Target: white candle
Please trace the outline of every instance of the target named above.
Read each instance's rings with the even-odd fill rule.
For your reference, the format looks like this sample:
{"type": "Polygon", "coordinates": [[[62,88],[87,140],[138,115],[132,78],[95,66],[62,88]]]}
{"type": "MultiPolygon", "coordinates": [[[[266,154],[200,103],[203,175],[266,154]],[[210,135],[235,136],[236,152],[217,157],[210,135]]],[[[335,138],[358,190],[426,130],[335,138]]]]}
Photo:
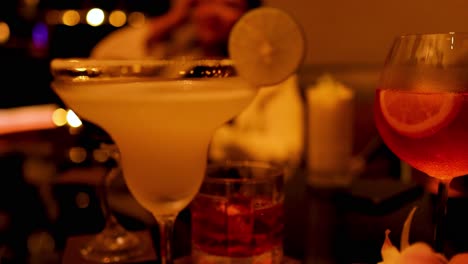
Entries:
{"type": "Polygon", "coordinates": [[[308,108],[308,131],[307,156],[307,167],[309,172],[308,181],[310,184],[329,185],[341,185],[349,183],[349,167],[352,153],[354,109],[354,92],[328,75],[319,78],[317,85],[307,88],[306,93],[308,108]]]}

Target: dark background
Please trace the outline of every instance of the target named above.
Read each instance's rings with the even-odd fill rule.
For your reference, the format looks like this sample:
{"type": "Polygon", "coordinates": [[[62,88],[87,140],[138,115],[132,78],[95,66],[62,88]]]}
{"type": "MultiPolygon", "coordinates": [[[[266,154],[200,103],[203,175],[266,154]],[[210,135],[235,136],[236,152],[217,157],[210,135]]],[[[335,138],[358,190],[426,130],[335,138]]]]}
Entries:
{"type": "Polygon", "coordinates": [[[107,0],[103,1],[73,0],[44,0],[35,5],[27,6],[23,0],[5,0],[0,2],[0,21],[8,24],[10,31],[10,37],[6,43],[0,43],[0,99],[0,108],[59,102],[57,97],[50,88],[49,84],[51,79],[49,71],[50,60],[57,57],[86,57],[94,45],[105,36],[117,28],[109,24],[94,27],[83,23],[73,26],[47,24],[45,18],[47,13],[52,10],[66,10],[70,9],[85,10],[95,7],[108,11],[118,9],[128,12],[139,11],[149,17],[161,15],[168,10],[170,0],[123,0],[117,1],[107,0]],[[33,39],[34,29],[39,26],[46,28],[46,45],[34,45],[33,39]]]}

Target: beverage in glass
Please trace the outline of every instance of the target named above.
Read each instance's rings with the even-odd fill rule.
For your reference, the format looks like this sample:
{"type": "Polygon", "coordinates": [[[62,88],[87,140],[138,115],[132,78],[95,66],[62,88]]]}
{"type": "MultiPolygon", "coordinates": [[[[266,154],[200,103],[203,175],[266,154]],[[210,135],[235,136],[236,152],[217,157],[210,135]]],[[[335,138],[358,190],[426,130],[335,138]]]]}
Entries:
{"type": "Polygon", "coordinates": [[[399,35],[394,41],[384,65],[375,98],[375,121],[379,132],[386,145],[401,159],[413,167],[438,180],[439,184],[437,204],[435,210],[434,246],[436,251],[443,253],[445,245],[445,234],[448,193],[450,183],[454,177],[462,176],[468,174],[468,104],[468,33],[449,32],[447,33],[399,35]]]}
{"type": "Polygon", "coordinates": [[[51,70],[54,77],[52,87],[62,100],[81,117],[99,126],[109,133],[119,150],[124,178],[131,193],[139,203],[153,214],[159,225],[161,242],[160,255],[162,263],[172,263],[172,251],[170,243],[174,221],[180,211],[185,208],[197,193],[205,175],[206,157],[211,136],[216,128],[236,115],[247,106],[258,90],[237,77],[232,60],[137,60],[54,59],[51,64],[51,70]]]}
{"type": "Polygon", "coordinates": [[[376,111],[376,124],[388,147],[402,159],[409,163],[415,168],[441,180],[448,179],[466,174],[468,171],[468,140],[466,140],[468,128],[468,93],[438,92],[427,93],[419,92],[413,92],[394,90],[386,90],[387,95],[403,98],[406,99],[394,102],[401,108],[406,107],[402,102],[408,102],[416,105],[420,101],[426,101],[437,100],[444,97],[448,104],[440,115],[439,120],[430,121],[432,126],[425,131],[405,132],[395,130],[383,116],[380,100],[383,90],[377,89],[376,111]]]}
{"type": "Polygon", "coordinates": [[[261,162],[227,162],[225,163],[215,163],[208,165],[206,176],[199,192],[190,206],[192,227],[192,259],[196,263],[280,263],[283,255],[283,203],[284,199],[283,186],[284,173],[281,167],[261,162]]]}

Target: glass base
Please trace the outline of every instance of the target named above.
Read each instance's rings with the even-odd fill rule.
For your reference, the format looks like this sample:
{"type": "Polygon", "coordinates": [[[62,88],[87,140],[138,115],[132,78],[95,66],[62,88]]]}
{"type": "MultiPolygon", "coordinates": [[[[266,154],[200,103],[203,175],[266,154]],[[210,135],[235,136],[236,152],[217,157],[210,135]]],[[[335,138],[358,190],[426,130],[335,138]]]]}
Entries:
{"type": "Polygon", "coordinates": [[[103,231],[94,237],[83,246],[80,250],[81,255],[84,259],[100,263],[109,263],[122,262],[139,256],[143,254],[145,250],[145,243],[143,243],[139,236],[129,231],[119,232],[109,232],[103,231]]]}
{"type": "Polygon", "coordinates": [[[246,264],[250,263],[261,264],[265,263],[272,264],[279,264],[284,263],[283,251],[281,247],[276,247],[271,250],[258,255],[247,257],[230,257],[214,255],[204,252],[198,249],[192,249],[191,263],[197,264],[198,263],[206,263],[229,264],[246,264]]]}

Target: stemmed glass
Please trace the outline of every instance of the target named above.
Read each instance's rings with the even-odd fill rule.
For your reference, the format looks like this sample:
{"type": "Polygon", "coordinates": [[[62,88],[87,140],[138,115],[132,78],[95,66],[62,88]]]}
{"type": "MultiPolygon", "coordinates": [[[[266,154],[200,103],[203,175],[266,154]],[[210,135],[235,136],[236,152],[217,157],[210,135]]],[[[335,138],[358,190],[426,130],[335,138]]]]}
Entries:
{"type": "Polygon", "coordinates": [[[109,207],[108,198],[108,189],[113,180],[121,174],[120,159],[118,150],[115,144],[101,143],[98,151],[109,159],[112,167],[103,176],[99,185],[98,192],[102,209],[104,216],[105,222],[103,230],[94,236],[80,248],[80,253],[83,258],[99,263],[114,263],[126,261],[139,256],[143,254],[147,246],[145,241],[136,234],[126,229],[119,223],[109,207]]]}
{"type": "Polygon", "coordinates": [[[131,193],[139,203],[153,214],[160,228],[160,256],[162,264],[173,263],[171,242],[173,225],[178,213],[190,203],[198,191],[204,178],[207,151],[212,134],[216,128],[236,115],[249,104],[258,90],[237,76],[232,60],[117,60],[65,59],[56,58],[51,63],[51,71],[54,78],[51,86],[64,102],[69,107],[81,117],[101,127],[108,133],[119,148],[124,179],[131,193]]]}
{"type": "Polygon", "coordinates": [[[413,167],[438,180],[439,184],[435,212],[434,247],[436,251],[444,253],[448,191],[452,178],[468,174],[468,33],[447,33],[402,35],[396,38],[386,59],[376,93],[375,102],[375,119],[378,130],[386,145],[401,159],[413,167]]]}

